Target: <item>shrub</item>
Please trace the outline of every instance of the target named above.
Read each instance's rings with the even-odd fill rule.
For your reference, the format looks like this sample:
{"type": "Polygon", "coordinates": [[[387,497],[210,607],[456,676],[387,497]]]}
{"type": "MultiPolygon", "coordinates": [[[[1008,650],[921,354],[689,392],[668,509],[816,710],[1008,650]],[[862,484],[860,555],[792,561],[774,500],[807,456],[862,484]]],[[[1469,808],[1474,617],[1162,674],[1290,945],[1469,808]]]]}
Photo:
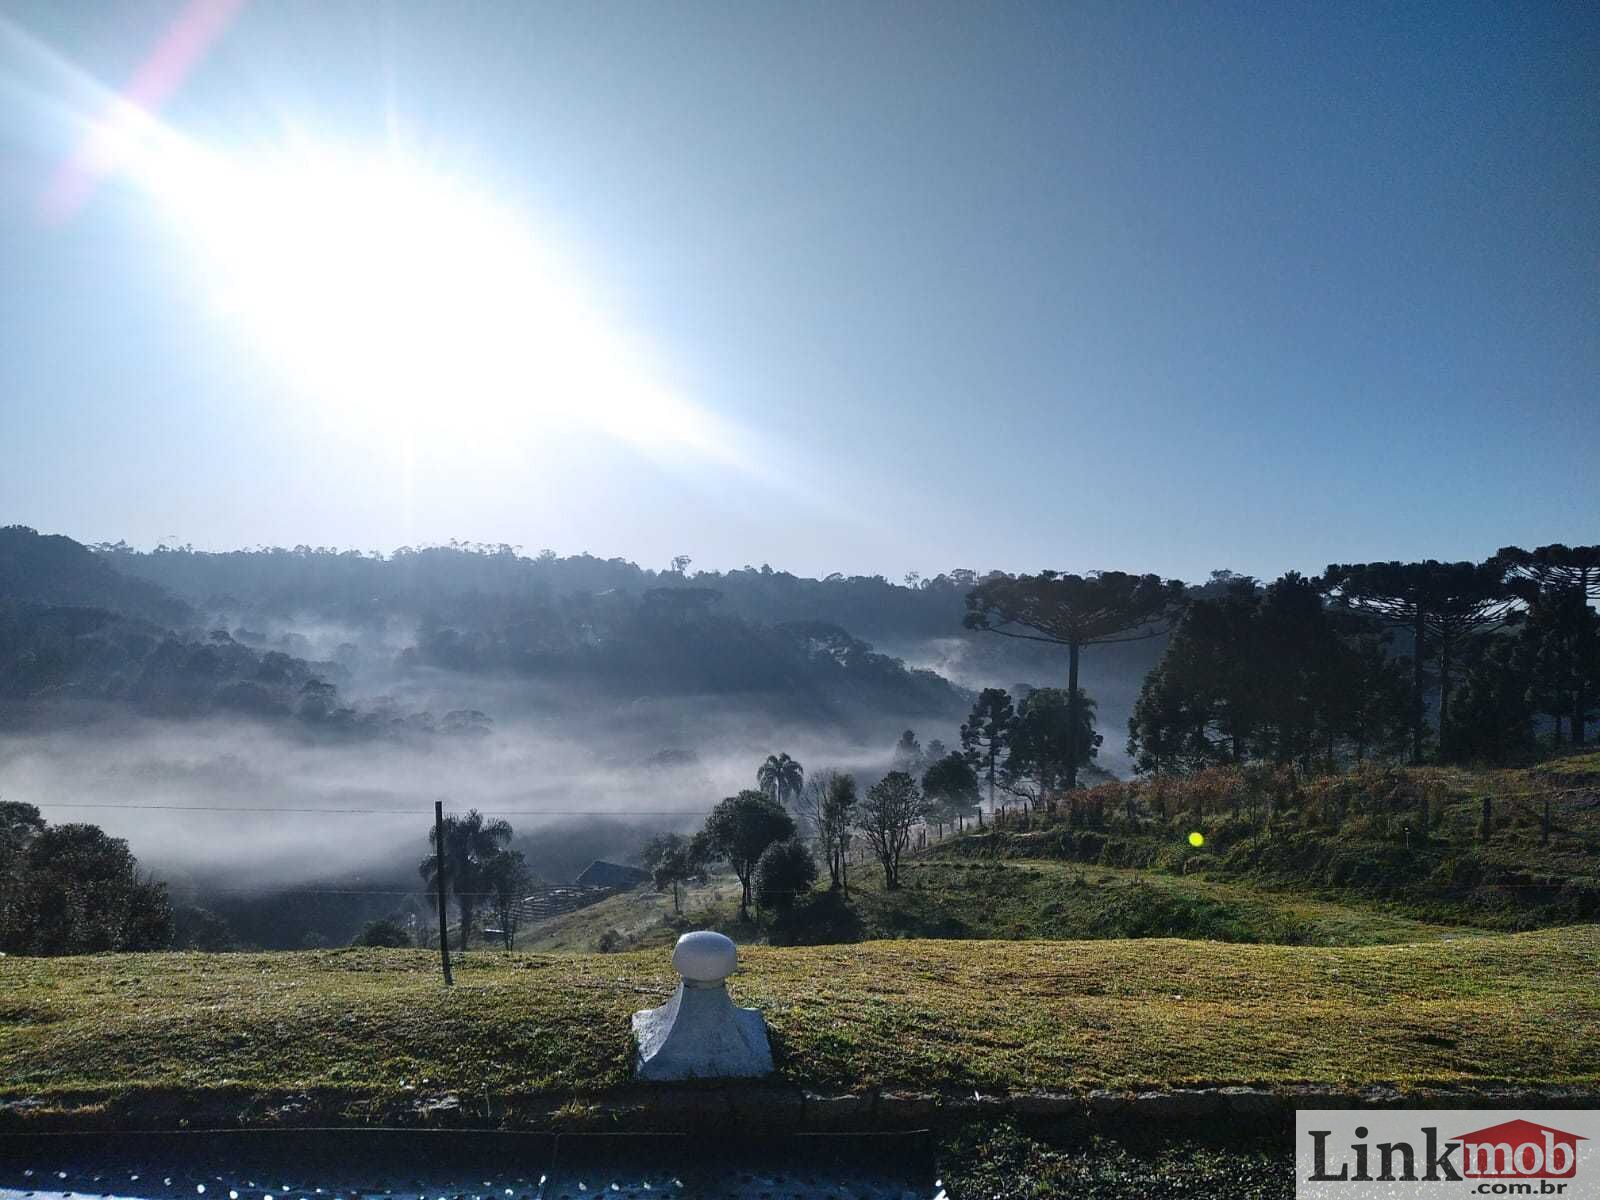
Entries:
{"type": "Polygon", "coordinates": [[[760,906],[781,912],[793,905],[800,897],[809,892],[817,877],[817,865],[809,850],[800,840],[792,838],[772,844],[761,855],[755,869],[755,896],[760,906]]]}
{"type": "Polygon", "coordinates": [[[406,929],[393,919],[382,919],[369,922],[352,942],[352,946],[388,948],[410,948],[413,944],[412,938],[406,929]]]}
{"type": "Polygon", "coordinates": [[[206,909],[194,905],[174,908],[174,934],[172,943],[173,949],[212,952],[230,951],[238,948],[237,940],[225,919],[206,909]]]}
{"type": "Polygon", "coordinates": [[[772,924],[771,941],[773,945],[817,945],[856,942],[863,936],[863,925],[859,914],[839,889],[830,889],[802,896],[793,906],[778,912],[772,924]]]}

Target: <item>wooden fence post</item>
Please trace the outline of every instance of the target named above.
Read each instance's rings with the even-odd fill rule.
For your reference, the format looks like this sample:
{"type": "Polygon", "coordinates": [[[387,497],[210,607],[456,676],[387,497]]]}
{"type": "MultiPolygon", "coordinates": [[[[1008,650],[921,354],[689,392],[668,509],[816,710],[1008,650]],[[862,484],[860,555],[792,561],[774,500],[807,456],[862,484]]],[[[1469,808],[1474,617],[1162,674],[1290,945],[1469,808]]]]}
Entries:
{"type": "Polygon", "coordinates": [[[436,882],[438,898],[439,942],[445,986],[453,986],[452,970],[448,948],[445,849],[445,837],[442,807],[442,801],[435,801],[435,850],[436,882]]]}

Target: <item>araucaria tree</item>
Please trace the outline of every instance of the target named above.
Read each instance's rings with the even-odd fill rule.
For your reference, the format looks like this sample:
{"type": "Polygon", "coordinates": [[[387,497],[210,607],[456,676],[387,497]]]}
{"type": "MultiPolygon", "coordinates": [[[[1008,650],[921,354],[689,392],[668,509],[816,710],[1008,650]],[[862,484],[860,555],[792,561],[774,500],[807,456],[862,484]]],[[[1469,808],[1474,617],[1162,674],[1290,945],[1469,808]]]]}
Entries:
{"type": "Polygon", "coordinates": [[[913,779],[905,772],[891,771],[868,791],[857,816],[857,824],[883,867],[886,890],[899,888],[900,859],[910,843],[912,829],[924,816],[924,802],[913,779]]]}
{"type": "Polygon", "coordinates": [[[801,763],[794,759],[786,751],[768,757],[758,770],[757,777],[759,789],[782,805],[789,805],[799,799],[804,783],[804,771],[801,763]]]}
{"type": "Polygon", "coordinates": [[[1546,701],[1555,701],[1551,714],[1555,719],[1555,742],[1560,743],[1561,701],[1567,701],[1573,746],[1584,745],[1596,692],[1596,663],[1600,661],[1600,636],[1595,631],[1599,625],[1589,601],[1600,601],[1600,545],[1571,547],[1555,543],[1529,551],[1516,547],[1503,547],[1495,557],[1505,570],[1512,589],[1538,613],[1542,636],[1546,701]]]}
{"type": "MultiPolygon", "coordinates": [[[[1069,653],[1068,693],[1071,710],[1069,726],[1075,738],[1080,725],[1079,659],[1084,647],[1156,637],[1168,631],[1170,623],[1183,604],[1184,588],[1180,581],[1108,571],[1079,576],[1048,571],[1033,576],[997,577],[984,582],[968,594],[965,626],[969,629],[1066,646],[1069,653]]],[[[1081,752],[1075,744],[1070,750],[1064,785],[1074,789],[1081,752]]]]}
{"type": "Polygon", "coordinates": [[[710,851],[728,861],[741,882],[740,917],[747,921],[753,873],[763,851],[774,843],[792,838],[796,831],[795,823],[788,813],[775,799],[755,790],[745,790],[718,803],[708,817],[704,828],[705,842],[710,851]]]}
{"type": "MultiPolygon", "coordinates": [[[[493,890],[489,876],[492,863],[511,840],[514,830],[504,819],[488,821],[474,808],[464,816],[450,815],[444,818],[444,856],[448,887],[455,896],[459,917],[458,949],[466,950],[480,900],[493,890]]],[[[419,871],[426,885],[434,891],[438,887],[436,854],[431,853],[419,864],[419,871]]],[[[437,831],[430,827],[429,840],[437,852],[437,831]]]]}
{"type": "Polygon", "coordinates": [[[1375,617],[1385,624],[1410,630],[1413,642],[1412,719],[1412,762],[1421,763],[1426,725],[1425,663],[1436,653],[1438,657],[1440,681],[1440,745],[1448,745],[1449,699],[1453,661],[1464,639],[1476,631],[1504,620],[1515,599],[1504,583],[1505,567],[1493,558],[1485,563],[1424,561],[1329,565],[1318,586],[1343,606],[1375,617]]]}
{"type": "Polygon", "coordinates": [[[1193,599],[1178,623],[1158,665],[1146,678],[1130,719],[1128,751],[1140,772],[1188,771],[1222,763],[1243,762],[1248,756],[1260,708],[1256,687],[1260,668],[1255,631],[1261,598],[1254,578],[1234,578],[1219,597],[1193,599]]]}
{"type": "Polygon", "coordinates": [[[969,761],[982,772],[987,782],[990,811],[994,811],[996,779],[1009,747],[1016,716],[1011,696],[1002,688],[985,688],[981,692],[960,732],[961,745],[969,761]]]}
{"type": "Polygon", "coordinates": [[[915,778],[922,770],[926,762],[926,755],[913,730],[907,728],[900,736],[893,750],[890,769],[903,772],[915,778]]]}
{"type": "Polygon", "coordinates": [[[1370,617],[1326,608],[1316,584],[1291,571],[1262,590],[1249,578],[1231,580],[1220,596],[1194,599],[1176,629],[1158,665],[1146,679],[1129,723],[1129,751],[1139,772],[1185,771],[1255,761],[1308,768],[1317,757],[1332,766],[1342,753],[1359,760],[1371,751],[1386,755],[1407,723],[1400,666],[1386,656],[1380,634],[1370,617]]]}

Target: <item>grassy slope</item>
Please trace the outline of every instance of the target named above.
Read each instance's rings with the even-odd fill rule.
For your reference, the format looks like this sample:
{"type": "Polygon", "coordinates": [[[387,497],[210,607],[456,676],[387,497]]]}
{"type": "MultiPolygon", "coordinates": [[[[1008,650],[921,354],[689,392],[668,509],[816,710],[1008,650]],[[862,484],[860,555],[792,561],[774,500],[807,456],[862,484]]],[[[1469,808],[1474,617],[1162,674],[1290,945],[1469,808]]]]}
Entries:
{"type": "MultiPolygon", "coordinates": [[[[1381,768],[1294,780],[1284,795],[1285,772],[1252,800],[1248,773],[1226,769],[1098,787],[1105,821],[1071,829],[1063,814],[1012,818],[1003,831],[949,837],[928,851],[931,861],[1076,861],[1098,867],[1143,865],[1155,876],[1210,880],[1252,890],[1261,903],[1279,907],[1292,926],[1299,903],[1327,902],[1354,911],[1384,911],[1420,922],[1507,931],[1592,921],[1600,910],[1600,752],[1560,757],[1530,768],[1487,770],[1455,767],[1381,768]],[[1485,795],[1491,799],[1492,835],[1484,841],[1480,829],[1485,795]],[[1547,844],[1541,833],[1544,793],[1550,791],[1551,834],[1547,844]],[[1425,840],[1417,831],[1425,795],[1432,829],[1425,840]],[[1268,827],[1264,794],[1274,791],[1280,809],[1268,827]],[[1131,823],[1122,810],[1131,791],[1139,815],[1131,823]],[[1204,849],[1189,846],[1190,831],[1205,833],[1204,849]]],[[[1272,936],[1266,940],[1325,940],[1312,929],[1310,938],[1272,936]]]]}
{"type": "MultiPolygon", "coordinates": [[[[1143,820],[1135,831],[1114,819],[1096,836],[1119,842],[1152,868],[1135,873],[1108,866],[1063,864],[1055,826],[1007,836],[1000,842],[954,836],[908,866],[905,892],[885,895],[870,864],[852,872],[852,923],[829,926],[830,941],[906,937],[1019,938],[1188,937],[1266,943],[1340,945],[1426,940],[1471,927],[1506,929],[1575,922],[1585,915],[1546,884],[1600,877],[1600,751],[1552,759],[1535,767],[1497,770],[1432,767],[1309,780],[1305,812],[1323,812],[1316,789],[1349,785],[1338,803],[1348,809],[1339,829],[1282,829],[1283,848],[1253,866],[1233,852],[1251,830],[1227,819],[1232,803],[1223,795],[1200,796],[1217,781],[1170,779],[1169,821],[1152,821],[1150,797],[1142,799],[1143,820]],[[1434,827],[1431,840],[1414,853],[1399,853],[1416,793],[1432,796],[1434,827]],[[1540,843],[1541,797],[1522,794],[1551,788],[1575,789],[1553,799],[1554,834],[1548,846],[1540,843]],[[1485,844],[1478,833],[1482,794],[1494,797],[1495,835],[1485,844]],[[1198,827],[1211,839],[1203,852],[1189,849],[1185,834],[1198,827]],[[1341,883],[1328,861],[1338,857],[1359,868],[1341,883]],[[1366,786],[1388,795],[1375,818],[1366,786]],[[1494,881],[1496,871],[1513,873],[1510,889],[1494,881]]],[[[628,948],[668,945],[680,929],[667,899],[642,888],[523,933],[518,944],[530,949],[593,950],[609,930],[628,948]]],[[[763,941],[766,930],[736,922],[737,883],[729,874],[693,891],[684,904],[691,926],[719,928],[741,941],[763,941]]]]}
{"type": "MultiPolygon", "coordinates": [[[[1600,929],[1585,927],[1436,943],[1357,948],[1293,948],[1160,940],[1077,942],[881,942],[807,949],[748,948],[733,993],[768,1016],[781,1078],[820,1087],[1013,1090],[1180,1083],[1464,1083],[1497,1080],[1593,1084],[1600,1079],[1600,929]]],[[[145,955],[6,961],[0,1005],[0,1097],[59,1097],[168,1087],[284,1091],[324,1087],[376,1102],[442,1090],[494,1095],[595,1095],[629,1078],[628,1013],[665,998],[673,978],[660,951],[602,956],[473,953],[447,992],[428,952],[366,950],[274,955],[145,955]]]]}
{"type": "MultiPolygon", "coordinates": [[[[658,893],[645,886],[609,897],[593,905],[517,931],[517,948],[533,951],[588,951],[597,949],[601,937],[613,929],[620,935],[623,945],[629,948],[671,944],[679,934],[669,923],[673,915],[671,893],[658,893]]],[[[739,893],[738,879],[731,874],[714,876],[707,885],[686,888],[683,901],[685,915],[720,910],[735,915],[739,893]]]]}
{"type": "Polygon", "coordinates": [[[947,927],[949,935],[989,938],[1097,938],[1178,936],[1237,942],[1326,945],[1364,945],[1431,940],[1459,934],[1461,930],[1392,915],[1374,906],[1318,900],[1195,878],[1045,861],[1029,863],[914,863],[905,873],[905,885],[899,894],[883,892],[875,878],[860,894],[871,925],[883,935],[915,935],[947,927]]]}
{"type": "MultiPolygon", "coordinates": [[[[1361,945],[1433,940],[1469,932],[1453,925],[1431,924],[1386,912],[1379,905],[1313,899],[1226,882],[1042,860],[971,862],[929,860],[907,863],[900,892],[884,892],[880,873],[864,867],[853,876],[850,906],[858,921],[849,940],[919,937],[998,939],[1068,939],[1169,936],[1240,942],[1322,945],[1361,945]]],[[[616,929],[629,949],[670,945],[681,927],[718,928],[742,943],[766,940],[767,929],[737,922],[737,881],[730,876],[694,891],[685,901],[686,922],[672,920],[671,899],[644,889],[618,896],[519,934],[519,946],[526,949],[591,950],[606,931],[616,929]]]]}

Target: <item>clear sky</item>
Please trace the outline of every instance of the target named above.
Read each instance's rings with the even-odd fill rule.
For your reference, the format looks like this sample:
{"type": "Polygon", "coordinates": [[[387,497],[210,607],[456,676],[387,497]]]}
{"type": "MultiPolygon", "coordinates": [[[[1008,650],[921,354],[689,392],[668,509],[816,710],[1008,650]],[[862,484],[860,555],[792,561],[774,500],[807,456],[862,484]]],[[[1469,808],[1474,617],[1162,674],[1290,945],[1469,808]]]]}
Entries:
{"type": "Polygon", "coordinates": [[[1574,4],[1143,3],[336,3],[331,0],[88,4],[0,4],[0,518],[92,541],[334,545],[376,550],[457,538],[719,568],[766,562],[803,573],[1119,567],[1197,578],[1216,566],[1267,575],[1344,559],[1483,556],[1503,544],[1600,541],[1600,5],[1574,4]]]}

